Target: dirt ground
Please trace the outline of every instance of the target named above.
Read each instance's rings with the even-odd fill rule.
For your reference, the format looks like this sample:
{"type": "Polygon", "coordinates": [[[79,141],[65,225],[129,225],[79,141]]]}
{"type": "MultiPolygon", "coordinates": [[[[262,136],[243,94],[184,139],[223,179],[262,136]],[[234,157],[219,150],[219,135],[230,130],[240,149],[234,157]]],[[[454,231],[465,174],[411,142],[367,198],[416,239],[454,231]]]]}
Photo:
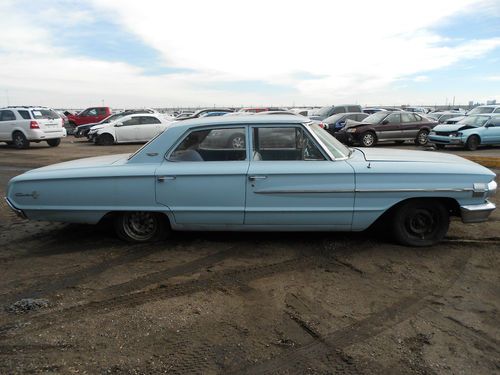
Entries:
{"type": "MultiPolygon", "coordinates": [[[[488,223],[466,225],[453,220],[446,241],[432,248],[416,249],[395,245],[381,233],[178,233],[169,241],[153,245],[129,245],[117,239],[108,226],[90,226],[24,221],[11,214],[2,200],[0,209],[0,373],[181,374],[487,374],[500,373],[500,210],[495,211],[488,223]],[[10,311],[11,304],[24,298],[45,299],[48,307],[23,313],[10,311]]],[[[8,179],[30,168],[81,157],[134,151],[139,145],[99,147],[69,137],[57,149],[35,144],[30,150],[16,150],[0,145],[0,195],[4,195],[8,179]]]]}

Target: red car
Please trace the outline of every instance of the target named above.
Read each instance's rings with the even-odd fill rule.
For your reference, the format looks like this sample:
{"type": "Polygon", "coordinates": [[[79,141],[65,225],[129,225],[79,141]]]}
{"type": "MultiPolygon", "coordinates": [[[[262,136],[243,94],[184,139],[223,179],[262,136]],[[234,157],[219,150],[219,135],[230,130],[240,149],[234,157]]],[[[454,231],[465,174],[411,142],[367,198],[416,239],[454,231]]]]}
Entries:
{"type": "Polygon", "coordinates": [[[68,120],[70,129],[74,130],[78,126],[83,125],[91,123],[96,123],[101,121],[112,114],[111,108],[107,107],[90,107],[79,113],[74,115],[70,114],[67,115],[68,120]]]}

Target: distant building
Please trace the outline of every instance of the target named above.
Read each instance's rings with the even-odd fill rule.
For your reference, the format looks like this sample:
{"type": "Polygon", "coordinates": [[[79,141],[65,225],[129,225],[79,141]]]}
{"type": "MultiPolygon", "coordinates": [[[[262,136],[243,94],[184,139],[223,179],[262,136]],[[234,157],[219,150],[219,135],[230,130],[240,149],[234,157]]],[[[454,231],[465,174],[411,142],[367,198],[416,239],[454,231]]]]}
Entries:
{"type": "Polygon", "coordinates": [[[489,105],[496,105],[496,100],[487,100],[486,104],[489,105]]]}

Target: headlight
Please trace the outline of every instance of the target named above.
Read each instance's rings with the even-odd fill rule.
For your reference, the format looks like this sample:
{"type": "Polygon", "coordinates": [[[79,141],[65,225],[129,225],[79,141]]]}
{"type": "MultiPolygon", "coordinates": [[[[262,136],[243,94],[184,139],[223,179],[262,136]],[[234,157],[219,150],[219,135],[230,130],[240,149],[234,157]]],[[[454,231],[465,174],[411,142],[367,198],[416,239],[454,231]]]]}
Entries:
{"type": "Polygon", "coordinates": [[[453,133],[452,134],[451,132],[450,137],[461,137],[462,135],[462,133],[460,132],[455,132],[453,133]]]}
{"type": "Polygon", "coordinates": [[[495,196],[497,188],[497,184],[495,180],[492,180],[491,182],[487,184],[487,197],[495,196]]]}
{"type": "Polygon", "coordinates": [[[346,130],[347,132],[352,133],[356,132],[356,128],[350,128],[346,130]]]}
{"type": "Polygon", "coordinates": [[[429,135],[435,135],[436,134],[435,131],[430,131],[429,135]]]}

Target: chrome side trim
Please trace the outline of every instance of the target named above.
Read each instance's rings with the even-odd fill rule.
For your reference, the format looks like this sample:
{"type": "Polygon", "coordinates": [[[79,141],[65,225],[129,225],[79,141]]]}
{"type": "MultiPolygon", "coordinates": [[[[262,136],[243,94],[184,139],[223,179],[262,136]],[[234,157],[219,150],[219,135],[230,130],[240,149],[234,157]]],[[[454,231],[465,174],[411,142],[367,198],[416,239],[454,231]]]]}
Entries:
{"type": "Polygon", "coordinates": [[[434,189],[416,188],[410,188],[412,189],[405,188],[400,189],[356,189],[356,193],[375,193],[398,192],[453,192],[469,192],[473,191],[473,188],[438,188],[434,189]]]}
{"type": "Polygon", "coordinates": [[[340,193],[338,194],[345,193],[352,193],[356,192],[352,189],[339,189],[331,190],[309,189],[304,189],[302,190],[260,190],[254,191],[254,193],[259,194],[331,194],[340,193]]]}
{"type": "Polygon", "coordinates": [[[491,213],[496,207],[494,203],[486,201],[486,203],[475,205],[465,205],[460,207],[462,222],[465,223],[475,223],[487,221],[488,218],[491,213]]]}
{"type": "Polygon", "coordinates": [[[11,203],[7,197],[4,197],[4,198],[7,203],[7,204],[12,211],[16,213],[19,217],[23,219],[27,219],[27,218],[23,211],[19,209],[18,209],[11,203]]]}

